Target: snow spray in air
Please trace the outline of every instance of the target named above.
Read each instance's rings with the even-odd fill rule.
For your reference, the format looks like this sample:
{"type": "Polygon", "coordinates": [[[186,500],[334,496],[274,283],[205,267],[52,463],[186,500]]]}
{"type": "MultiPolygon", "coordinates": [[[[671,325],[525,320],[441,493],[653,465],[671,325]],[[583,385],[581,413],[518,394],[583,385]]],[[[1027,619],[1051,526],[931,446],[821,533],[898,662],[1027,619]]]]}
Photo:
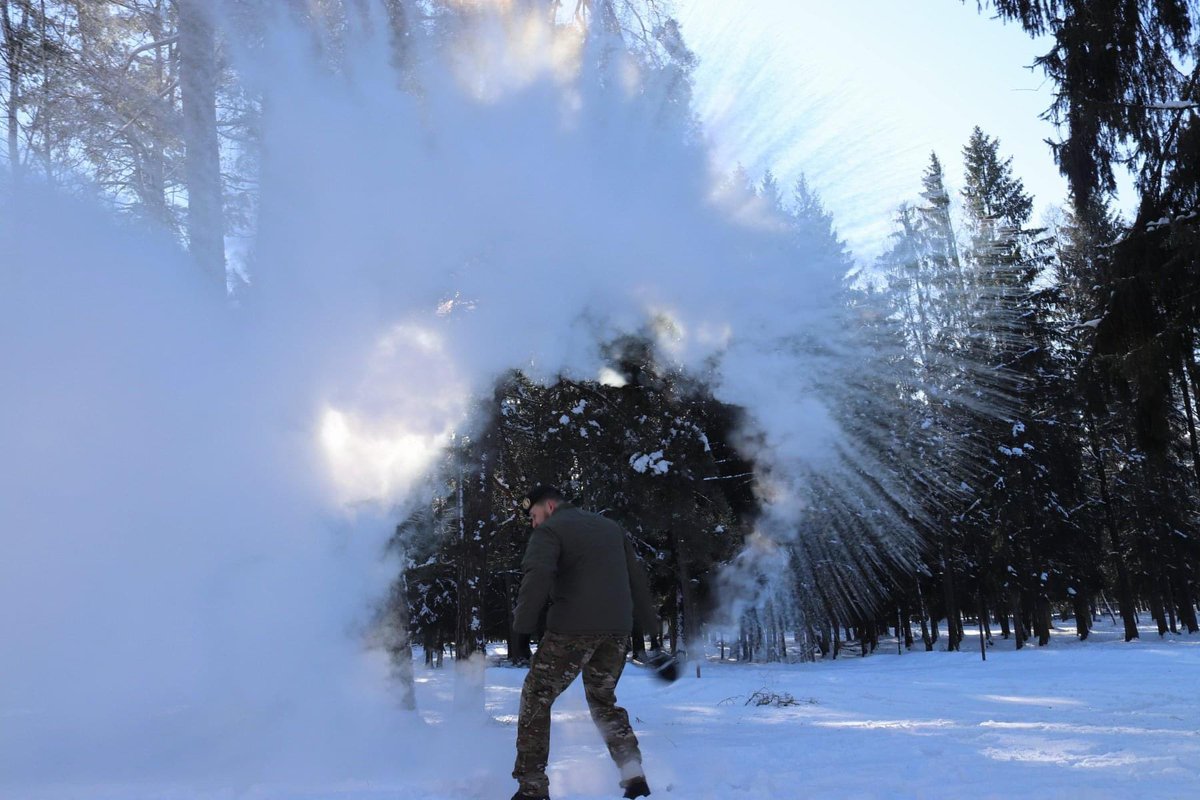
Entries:
{"type": "Polygon", "coordinates": [[[4,270],[2,367],[17,379],[0,401],[6,432],[4,529],[14,541],[0,571],[5,724],[0,729],[5,775],[32,782],[53,763],[60,779],[331,779],[367,770],[434,770],[454,754],[430,732],[414,738],[387,697],[384,663],[362,651],[360,631],[389,576],[379,557],[393,520],[476,397],[514,366],[537,378],[596,376],[605,365],[598,345],[659,320],[658,357],[706,376],[719,399],[748,409],[766,512],[730,586],[735,601],[766,572],[797,562],[780,554],[796,543],[807,560],[902,557],[912,543],[883,511],[837,541],[801,538],[803,511],[815,479],[838,488],[849,515],[878,506],[895,485],[836,412],[869,356],[845,321],[841,262],[790,238],[753,196],[721,195],[671,66],[651,69],[595,30],[551,25],[538,14],[456,11],[410,29],[400,70],[379,6],[349,13],[333,70],[326,47],[282,24],[225,31],[238,73],[261,102],[261,199],[247,287],[232,310],[204,291],[170,241],[113,225],[95,212],[57,198],[34,198],[0,224],[15,256],[4,270]]]}

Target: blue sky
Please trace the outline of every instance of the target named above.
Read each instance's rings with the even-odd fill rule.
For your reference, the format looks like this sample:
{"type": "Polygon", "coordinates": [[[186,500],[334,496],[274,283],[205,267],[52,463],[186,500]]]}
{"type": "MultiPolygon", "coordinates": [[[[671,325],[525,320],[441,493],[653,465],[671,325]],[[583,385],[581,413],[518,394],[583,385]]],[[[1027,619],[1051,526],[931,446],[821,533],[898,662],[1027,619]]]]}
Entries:
{"type": "Polygon", "coordinates": [[[834,214],[839,230],[860,260],[870,260],[882,249],[896,205],[915,196],[930,152],[935,151],[944,164],[953,193],[961,183],[961,149],[975,124],[1000,140],[1002,153],[1014,157],[1013,169],[1036,199],[1035,223],[1049,206],[1064,203],[1067,190],[1044,140],[1057,137],[1053,126],[1038,117],[1053,101],[1053,85],[1029,65],[1051,46],[1048,40],[1033,41],[1019,28],[978,12],[974,0],[922,0],[904,3],[893,0],[858,0],[849,4],[804,0],[760,0],[752,4],[715,0],[677,0],[677,10],[686,38],[703,61],[696,73],[697,107],[706,124],[717,162],[730,166],[740,162],[755,176],[770,166],[787,187],[803,172],[834,214]]]}

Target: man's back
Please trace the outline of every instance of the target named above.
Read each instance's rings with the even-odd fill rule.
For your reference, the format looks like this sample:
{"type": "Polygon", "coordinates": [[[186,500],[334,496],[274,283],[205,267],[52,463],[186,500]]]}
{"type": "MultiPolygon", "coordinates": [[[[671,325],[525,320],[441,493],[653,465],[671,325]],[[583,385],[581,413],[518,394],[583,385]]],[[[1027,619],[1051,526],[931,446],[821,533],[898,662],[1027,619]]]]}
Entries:
{"type": "Polygon", "coordinates": [[[551,604],[547,617],[547,629],[557,633],[603,633],[628,634],[633,627],[635,606],[643,625],[648,628],[654,619],[644,572],[635,557],[623,529],[611,520],[564,503],[532,533],[523,562],[524,579],[514,616],[514,631],[532,633],[540,611],[548,596],[551,604]]]}

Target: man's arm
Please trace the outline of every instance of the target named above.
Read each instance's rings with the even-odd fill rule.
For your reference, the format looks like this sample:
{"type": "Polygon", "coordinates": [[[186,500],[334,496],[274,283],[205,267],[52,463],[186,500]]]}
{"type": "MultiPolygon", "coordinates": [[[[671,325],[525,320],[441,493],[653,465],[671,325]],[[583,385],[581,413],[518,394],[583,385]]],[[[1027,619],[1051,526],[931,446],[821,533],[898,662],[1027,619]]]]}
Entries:
{"type": "Polygon", "coordinates": [[[647,574],[636,554],[627,534],[624,538],[624,545],[631,593],[633,601],[634,620],[643,632],[649,633],[657,631],[659,627],[659,621],[650,592],[647,574]]]}
{"type": "Polygon", "coordinates": [[[548,525],[544,524],[533,530],[522,561],[523,577],[513,615],[513,631],[520,634],[535,634],[540,611],[547,603],[557,569],[560,547],[559,538],[548,525]]]}

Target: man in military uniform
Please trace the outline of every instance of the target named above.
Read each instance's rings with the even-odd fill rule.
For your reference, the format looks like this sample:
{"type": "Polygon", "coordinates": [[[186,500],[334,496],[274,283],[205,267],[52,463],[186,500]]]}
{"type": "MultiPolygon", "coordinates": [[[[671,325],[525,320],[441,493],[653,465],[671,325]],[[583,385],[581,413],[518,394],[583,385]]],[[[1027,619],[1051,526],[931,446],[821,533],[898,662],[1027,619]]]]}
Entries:
{"type": "Polygon", "coordinates": [[[652,630],[659,624],[650,597],[647,577],[623,529],[613,521],[573,506],[553,487],[538,486],[521,501],[534,528],[522,562],[523,576],[512,625],[516,634],[534,634],[542,608],[550,601],[545,630],[523,686],[517,730],[517,756],[513,774],[521,786],[512,800],[548,800],[549,783],[545,772],[548,761],[552,704],[582,671],[586,699],[592,716],[621,775],[625,798],[647,797],[650,793],[642,768],[640,751],[626,711],[616,704],[615,689],[623,669],[635,617],[643,630],[652,630]]]}

